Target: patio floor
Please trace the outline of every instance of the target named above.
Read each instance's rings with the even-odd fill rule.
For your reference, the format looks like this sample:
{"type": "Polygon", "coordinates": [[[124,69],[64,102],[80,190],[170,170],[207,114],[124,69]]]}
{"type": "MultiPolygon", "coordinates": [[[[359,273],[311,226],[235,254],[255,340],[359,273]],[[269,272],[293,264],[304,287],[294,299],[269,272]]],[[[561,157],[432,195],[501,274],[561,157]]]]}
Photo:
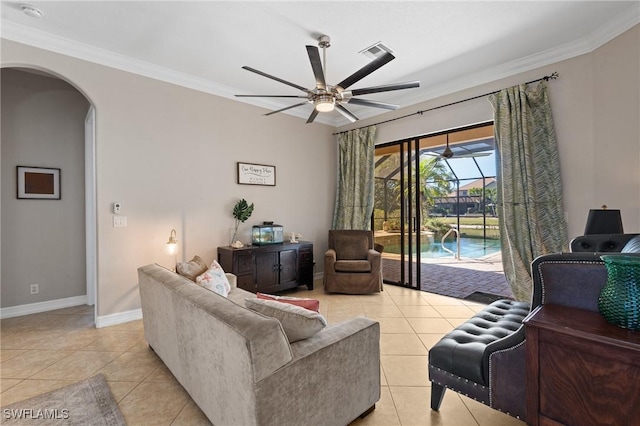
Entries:
{"type": "MultiPolygon", "coordinates": [[[[421,263],[421,271],[420,290],[463,299],[475,292],[489,293],[507,298],[513,298],[513,294],[504,276],[500,252],[476,259],[463,258],[459,260],[452,258],[435,258],[423,259],[421,263]]],[[[401,262],[399,255],[383,254],[383,277],[390,280],[399,279],[401,262]]]]}

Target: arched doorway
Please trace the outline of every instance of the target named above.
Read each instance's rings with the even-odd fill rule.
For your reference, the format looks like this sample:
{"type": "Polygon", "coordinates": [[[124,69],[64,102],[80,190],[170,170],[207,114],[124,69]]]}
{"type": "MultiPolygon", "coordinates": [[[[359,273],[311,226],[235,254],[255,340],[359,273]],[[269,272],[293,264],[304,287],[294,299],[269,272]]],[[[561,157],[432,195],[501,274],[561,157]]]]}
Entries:
{"type": "Polygon", "coordinates": [[[93,305],[94,319],[96,314],[97,300],[95,178],[95,113],[91,100],[71,82],[54,72],[37,67],[8,64],[2,66],[2,174],[3,178],[2,213],[2,317],[6,318],[85,304],[93,305]],[[50,167],[60,169],[60,200],[16,199],[17,166],[50,167]]]}

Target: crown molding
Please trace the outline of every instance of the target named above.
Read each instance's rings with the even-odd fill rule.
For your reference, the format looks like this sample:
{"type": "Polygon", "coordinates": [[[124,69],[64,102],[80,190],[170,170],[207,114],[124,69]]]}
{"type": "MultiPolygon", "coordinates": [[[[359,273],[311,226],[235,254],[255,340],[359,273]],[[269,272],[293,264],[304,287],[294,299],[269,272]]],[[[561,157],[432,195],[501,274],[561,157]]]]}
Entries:
{"type": "MultiPolygon", "coordinates": [[[[449,80],[445,83],[432,86],[428,90],[413,94],[409,93],[404,98],[405,104],[404,108],[458,92],[506,78],[592,52],[640,23],[640,3],[638,15],[624,15],[610,21],[588,37],[560,45],[550,49],[493,67],[487,68],[462,77],[449,80]]],[[[362,119],[372,118],[377,114],[360,114],[362,119]]],[[[342,119],[338,126],[344,126],[352,123],[342,119]]]]}
{"type": "MultiPolygon", "coordinates": [[[[268,100],[255,98],[238,99],[234,95],[243,92],[234,88],[133,58],[37,30],[2,19],[0,36],[6,39],[94,63],[203,92],[264,108],[274,110],[282,108],[282,104],[268,100]]],[[[558,46],[551,49],[477,72],[464,77],[452,80],[419,94],[405,96],[405,107],[474,87],[587,53],[591,52],[636,25],[640,22],[640,9],[638,14],[625,14],[609,21],[595,31],[588,37],[558,46]]],[[[339,127],[351,123],[340,115],[323,114],[317,117],[315,122],[339,127]]],[[[296,108],[282,113],[306,119],[308,114],[296,108]]],[[[358,114],[364,119],[379,115],[372,111],[358,114]]]]}
{"type": "MultiPolygon", "coordinates": [[[[198,91],[238,101],[235,95],[243,92],[236,89],[185,73],[179,72],[163,67],[86,44],[64,38],[24,26],[2,19],[0,36],[5,39],[28,45],[34,47],[131,73],[177,85],[198,91]]],[[[282,105],[273,101],[256,99],[243,99],[242,102],[270,110],[281,109],[282,105]]],[[[335,126],[335,122],[324,117],[318,117],[314,122],[335,126]]],[[[286,111],[287,114],[307,119],[309,115],[301,111],[286,111]]]]}

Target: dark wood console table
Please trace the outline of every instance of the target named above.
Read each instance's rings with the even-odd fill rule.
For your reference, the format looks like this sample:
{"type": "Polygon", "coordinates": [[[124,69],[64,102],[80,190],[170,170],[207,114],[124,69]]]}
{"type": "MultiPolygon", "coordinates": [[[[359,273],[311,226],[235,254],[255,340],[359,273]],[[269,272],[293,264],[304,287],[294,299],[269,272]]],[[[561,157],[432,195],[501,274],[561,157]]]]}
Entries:
{"type": "Polygon", "coordinates": [[[610,324],[598,313],[548,303],[536,309],[525,319],[527,356],[527,422],[532,425],[603,425],[628,426],[640,424],[640,332],[627,330],[610,324]]]}
{"type": "Polygon", "coordinates": [[[305,284],[309,290],[313,290],[313,243],[302,241],[298,243],[283,242],[285,243],[260,246],[248,246],[237,249],[227,246],[218,248],[218,261],[224,270],[237,276],[237,284],[240,288],[253,292],[271,293],[286,290],[305,284]]]}

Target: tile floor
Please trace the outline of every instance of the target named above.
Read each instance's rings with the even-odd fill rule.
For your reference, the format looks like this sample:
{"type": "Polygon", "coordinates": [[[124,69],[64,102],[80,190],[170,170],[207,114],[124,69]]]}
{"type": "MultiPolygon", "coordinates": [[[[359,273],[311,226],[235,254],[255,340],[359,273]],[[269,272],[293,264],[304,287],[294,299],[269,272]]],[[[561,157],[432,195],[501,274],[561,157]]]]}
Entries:
{"type": "MultiPolygon", "coordinates": [[[[105,376],[129,425],[206,425],[210,423],[159,359],[148,347],[144,339],[142,320],[99,329],[93,327],[93,307],[82,306],[20,317],[1,320],[0,363],[0,405],[5,405],[49,391],[102,372],[105,376]]],[[[492,425],[525,425],[520,421],[453,392],[446,393],[440,412],[434,412],[429,409],[430,391],[427,369],[427,351],[444,334],[481,309],[482,305],[442,296],[387,285],[381,294],[357,296],[323,294],[321,282],[316,282],[316,289],[310,292],[301,287],[292,294],[320,299],[321,313],[332,323],[363,314],[381,323],[381,366],[382,382],[381,397],[374,412],[365,418],[354,421],[351,425],[436,425],[443,426],[492,425]]]]}

